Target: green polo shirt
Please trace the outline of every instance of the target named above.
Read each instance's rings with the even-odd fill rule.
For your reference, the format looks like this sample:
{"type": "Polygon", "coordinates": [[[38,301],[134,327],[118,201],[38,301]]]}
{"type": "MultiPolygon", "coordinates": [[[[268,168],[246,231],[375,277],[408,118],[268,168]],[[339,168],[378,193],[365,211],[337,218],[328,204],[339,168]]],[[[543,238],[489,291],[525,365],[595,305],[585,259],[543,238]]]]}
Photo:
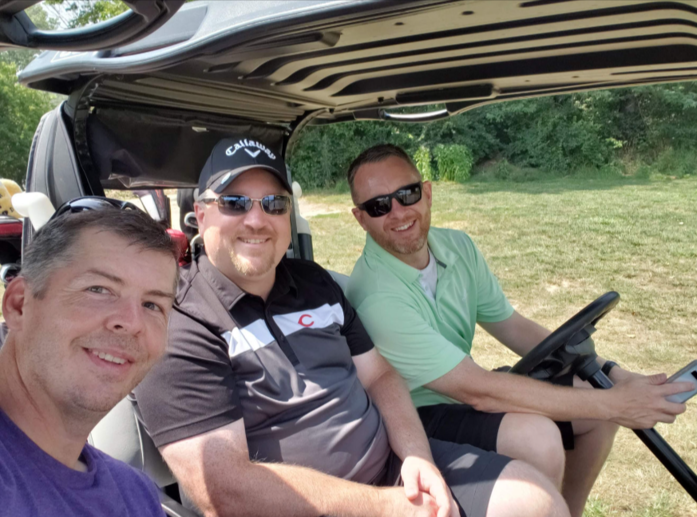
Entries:
{"type": "Polygon", "coordinates": [[[450,229],[430,228],[427,244],[437,261],[438,278],[435,301],[426,295],[419,281],[420,271],[404,263],[383,249],[368,234],[363,252],[355,266],[348,284],[347,296],[380,352],[399,372],[407,382],[416,407],[445,403],[455,403],[453,399],[422,387],[449,372],[469,354],[477,322],[498,322],[509,318],[514,311],[479,250],[466,233],[450,229]]]}

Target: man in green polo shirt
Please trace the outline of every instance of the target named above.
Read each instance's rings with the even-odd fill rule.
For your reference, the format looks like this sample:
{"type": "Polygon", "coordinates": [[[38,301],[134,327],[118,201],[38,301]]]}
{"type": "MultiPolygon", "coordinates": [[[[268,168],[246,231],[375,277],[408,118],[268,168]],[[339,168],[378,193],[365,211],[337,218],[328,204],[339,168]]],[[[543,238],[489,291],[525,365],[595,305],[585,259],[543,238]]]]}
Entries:
{"type": "Polygon", "coordinates": [[[666,376],[661,374],[648,377],[628,372],[609,362],[603,367],[616,386],[606,392],[571,387],[584,387],[579,379],[566,378],[557,385],[479,367],[470,356],[476,323],[519,356],[525,354],[551,333],[545,328],[515,312],[473,241],[464,232],[430,227],[431,184],[423,180],[407,154],[395,145],[380,145],[364,151],[351,165],[347,176],[355,206],[352,212],[367,234],[366,244],[350,278],[347,295],[379,350],[405,378],[429,437],[468,444],[523,460],[536,467],[560,487],[573,516],[581,516],[590,491],[610,451],[618,425],[634,428],[651,428],[658,422],[672,422],[686,406],[667,402],[664,397],[677,391],[675,386],[665,385],[666,376]]]}

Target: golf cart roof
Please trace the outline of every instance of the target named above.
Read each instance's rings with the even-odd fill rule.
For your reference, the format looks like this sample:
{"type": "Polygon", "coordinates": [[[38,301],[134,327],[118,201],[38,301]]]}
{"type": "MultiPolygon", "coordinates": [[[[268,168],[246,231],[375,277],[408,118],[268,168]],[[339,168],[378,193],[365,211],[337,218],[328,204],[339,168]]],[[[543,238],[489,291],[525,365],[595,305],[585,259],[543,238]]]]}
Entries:
{"type": "Polygon", "coordinates": [[[321,123],[362,119],[433,120],[490,102],[592,89],[697,79],[697,1],[585,0],[516,0],[504,1],[382,0],[284,1],[193,2],[185,4],[167,23],[143,39],[112,50],[89,52],[45,52],[20,73],[20,81],[29,87],[65,94],[81,91],[91,106],[134,106],[218,115],[250,123],[294,129],[305,122],[321,123]],[[387,108],[442,103],[446,108],[426,115],[390,114],[387,108]]]}

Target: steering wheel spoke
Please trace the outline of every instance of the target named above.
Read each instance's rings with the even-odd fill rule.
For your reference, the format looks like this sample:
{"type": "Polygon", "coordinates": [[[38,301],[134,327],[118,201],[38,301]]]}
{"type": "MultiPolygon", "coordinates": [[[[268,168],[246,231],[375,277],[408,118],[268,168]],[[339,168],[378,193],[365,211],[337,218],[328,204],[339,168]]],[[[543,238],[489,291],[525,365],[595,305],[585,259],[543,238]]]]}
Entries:
{"type": "Polygon", "coordinates": [[[594,344],[590,336],[595,330],[595,324],[617,305],[621,296],[616,292],[612,291],[603,295],[588,305],[567,321],[523,357],[511,368],[511,372],[532,377],[539,380],[548,380],[567,372],[570,367],[574,374],[580,370],[584,371],[585,376],[590,376],[598,369],[594,344]]]}

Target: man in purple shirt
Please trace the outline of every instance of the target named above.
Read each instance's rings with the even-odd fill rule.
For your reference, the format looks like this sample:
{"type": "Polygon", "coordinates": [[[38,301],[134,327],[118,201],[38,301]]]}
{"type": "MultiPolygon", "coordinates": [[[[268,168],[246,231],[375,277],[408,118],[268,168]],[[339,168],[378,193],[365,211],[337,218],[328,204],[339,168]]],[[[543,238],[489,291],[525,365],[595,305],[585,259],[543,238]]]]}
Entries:
{"type": "Polygon", "coordinates": [[[143,474],[86,444],[89,433],[108,411],[134,388],[164,351],[177,274],[176,252],[166,232],[144,213],[128,203],[100,198],[81,198],[63,206],[35,236],[24,256],[22,274],[8,284],[3,298],[2,311],[5,321],[0,330],[0,516],[24,517],[35,516],[163,516],[155,487],[143,474]]]}

